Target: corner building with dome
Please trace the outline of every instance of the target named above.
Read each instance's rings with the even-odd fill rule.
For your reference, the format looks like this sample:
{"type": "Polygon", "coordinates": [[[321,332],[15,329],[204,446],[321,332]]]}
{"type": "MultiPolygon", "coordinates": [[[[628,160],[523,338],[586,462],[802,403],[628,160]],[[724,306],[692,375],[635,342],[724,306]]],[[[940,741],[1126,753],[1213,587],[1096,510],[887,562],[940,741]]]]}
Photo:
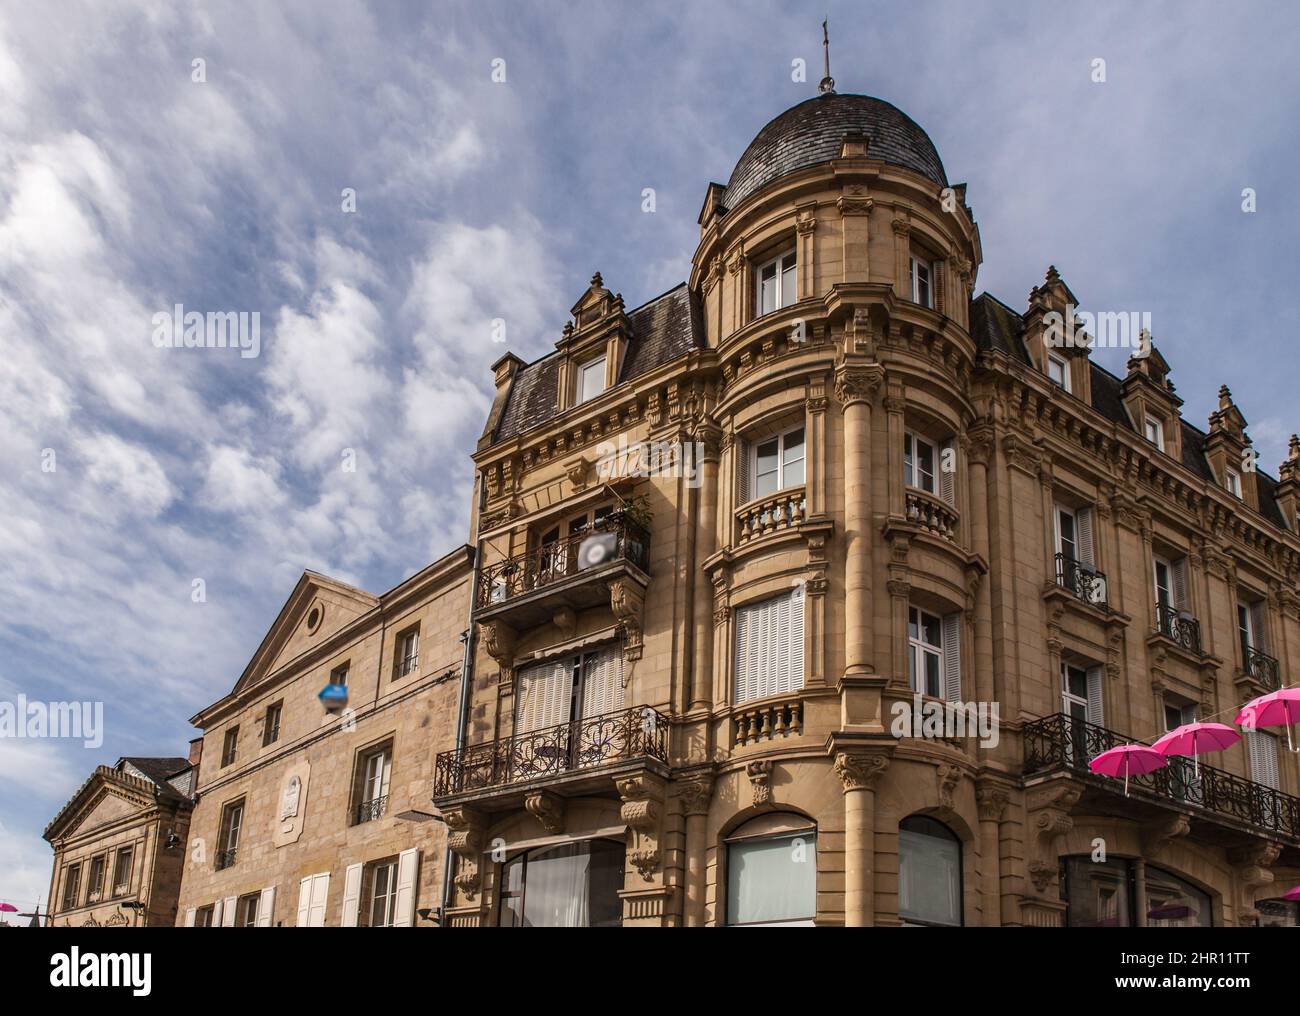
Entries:
{"type": "Polygon", "coordinates": [[[964,184],[952,184],[927,133],[897,107],[873,97],[828,92],[789,108],[758,132],[725,183],[706,186],[688,281],[634,310],[598,274],[577,301],[552,353],[528,365],[509,353],[494,365],[496,398],[474,457],[481,483],[473,612],[475,648],[463,744],[437,755],[434,795],[454,852],[447,918],[452,925],[1297,925],[1296,905],[1279,898],[1300,876],[1300,771],[1281,728],[1258,730],[1228,750],[1123,783],[1090,775],[1086,763],[1101,750],[1197,719],[1229,721],[1244,700],[1293,683],[1300,672],[1300,444],[1276,472],[1242,470],[1250,454],[1246,418],[1225,387],[1205,429],[1185,420],[1158,346],[1116,376],[1091,361],[1087,345],[1057,348],[1044,340],[1052,315],[1080,302],[1050,266],[1020,309],[976,290],[981,238],[964,184]]]}

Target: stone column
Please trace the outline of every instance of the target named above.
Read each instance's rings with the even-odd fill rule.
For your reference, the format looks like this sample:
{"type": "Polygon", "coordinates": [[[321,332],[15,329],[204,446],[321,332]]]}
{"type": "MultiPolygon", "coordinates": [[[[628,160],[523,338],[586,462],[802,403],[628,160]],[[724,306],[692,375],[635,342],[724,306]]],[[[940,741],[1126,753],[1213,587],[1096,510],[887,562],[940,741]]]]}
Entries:
{"type": "Polygon", "coordinates": [[[707,821],[712,789],[712,777],[704,775],[694,777],[681,784],[679,791],[685,822],[685,862],[686,874],[684,920],[686,927],[703,927],[706,922],[705,897],[706,893],[707,821]]]}
{"type": "Polygon", "coordinates": [[[712,583],[702,563],[713,554],[716,546],[719,460],[719,434],[714,430],[706,430],[697,435],[699,457],[696,466],[698,483],[695,534],[695,557],[693,618],[694,634],[692,677],[689,701],[691,711],[708,709],[712,693],[713,629],[712,583]]]}
{"type": "Polygon", "coordinates": [[[1145,859],[1137,858],[1134,862],[1134,925],[1140,927],[1146,927],[1148,907],[1147,900],[1145,866],[1145,859]]]}
{"type": "Polygon", "coordinates": [[[1008,792],[998,785],[979,785],[977,789],[977,803],[979,823],[980,858],[980,888],[985,926],[1001,926],[1000,826],[1008,801],[1008,792]]]}
{"type": "Polygon", "coordinates": [[[883,752],[861,753],[840,752],[835,756],[834,769],[843,786],[845,809],[845,890],[844,903],[845,925],[849,927],[865,927],[874,925],[875,814],[874,789],[877,778],[888,768],[890,758],[883,752]]]}

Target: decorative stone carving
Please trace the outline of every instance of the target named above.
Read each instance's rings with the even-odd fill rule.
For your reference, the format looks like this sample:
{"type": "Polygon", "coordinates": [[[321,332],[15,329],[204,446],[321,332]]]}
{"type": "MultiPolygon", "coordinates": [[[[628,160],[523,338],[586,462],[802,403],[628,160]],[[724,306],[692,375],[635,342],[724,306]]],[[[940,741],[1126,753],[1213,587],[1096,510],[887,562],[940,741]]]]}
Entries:
{"type": "Polygon", "coordinates": [[[837,401],[846,408],[855,403],[871,403],[884,380],[884,369],[878,365],[868,367],[853,368],[842,366],[837,369],[834,384],[834,394],[837,401]]]}
{"type": "Polygon", "coordinates": [[[611,610],[617,619],[624,634],[624,661],[631,662],[640,659],[643,651],[642,620],[644,597],[644,589],[626,577],[612,580],[609,584],[611,610]]]}
{"type": "Polygon", "coordinates": [[[586,488],[590,464],[584,456],[579,456],[564,463],[564,470],[575,492],[580,492],[586,488]]]}
{"type": "Polygon", "coordinates": [[[662,807],[665,787],[661,778],[648,774],[643,774],[616,780],[616,787],[623,802],[620,812],[621,819],[629,825],[628,857],[645,881],[652,881],[661,859],[661,839],[662,807]]]}
{"type": "Polygon", "coordinates": [[[1004,789],[995,785],[982,785],[977,788],[976,795],[978,816],[980,821],[992,821],[1001,822],[1005,813],[1009,800],[1009,793],[1004,789]]]}
{"type": "Polygon", "coordinates": [[[1229,850],[1228,859],[1234,866],[1234,873],[1241,888],[1241,899],[1238,908],[1238,918],[1240,926],[1254,926],[1260,914],[1254,905],[1255,888],[1270,884],[1275,878],[1270,869],[1281,853],[1281,844],[1268,841],[1263,842],[1229,850]]]}
{"type": "Polygon", "coordinates": [[[954,792],[962,774],[962,770],[957,766],[947,763],[940,763],[936,768],[936,773],[940,806],[951,810],[954,806],[954,792]]]}
{"type": "Polygon", "coordinates": [[[1033,858],[1027,867],[1037,892],[1045,893],[1058,877],[1058,851],[1056,847],[1056,839],[1073,829],[1073,821],[1069,814],[1082,795],[1082,787],[1070,781],[1058,781],[1030,791],[1026,804],[1031,838],[1030,853],[1033,858]]]}
{"type": "Polygon", "coordinates": [[[449,831],[448,846],[459,859],[458,872],[455,878],[456,884],[468,898],[473,899],[479,890],[481,882],[480,865],[484,846],[485,816],[475,809],[460,807],[442,810],[449,831]]]}
{"type": "Polygon", "coordinates": [[[840,752],[836,755],[833,767],[835,774],[840,780],[845,792],[863,789],[874,789],[877,779],[888,769],[890,762],[889,755],[883,752],[855,753],[840,752]]]}
{"type": "Polygon", "coordinates": [[[548,833],[559,834],[564,831],[564,801],[556,795],[543,790],[527,792],[524,801],[525,809],[539,821],[548,833]]]}
{"type": "Polygon", "coordinates": [[[1144,827],[1142,836],[1144,857],[1152,857],[1173,840],[1187,835],[1190,830],[1190,822],[1186,815],[1176,814],[1163,820],[1144,827]]]}
{"type": "Polygon", "coordinates": [[[676,782],[677,795],[681,803],[683,814],[690,816],[707,815],[711,801],[713,781],[712,777],[707,775],[698,775],[676,782]]]}
{"type": "Polygon", "coordinates": [[[769,759],[750,761],[746,767],[746,772],[751,784],[753,807],[762,808],[770,806],[772,802],[770,781],[773,763],[769,759]]]}

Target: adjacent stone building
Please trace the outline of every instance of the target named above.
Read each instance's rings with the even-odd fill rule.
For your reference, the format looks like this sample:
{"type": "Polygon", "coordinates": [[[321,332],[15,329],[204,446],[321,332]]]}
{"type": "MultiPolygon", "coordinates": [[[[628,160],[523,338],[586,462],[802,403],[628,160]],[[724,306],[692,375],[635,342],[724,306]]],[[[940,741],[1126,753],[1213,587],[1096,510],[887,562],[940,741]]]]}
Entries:
{"type": "Polygon", "coordinates": [[[975,289],[981,237],[963,184],[952,184],[926,132],[889,102],[831,89],[763,127],[726,182],[707,186],[689,281],[634,310],[596,275],[548,355],[529,365],[509,354],[495,365],[496,400],[474,458],[483,484],[473,616],[476,634],[467,744],[439,754],[433,792],[456,854],[451,925],[1137,925],[1296,923],[1295,906],[1276,900],[1300,875],[1300,774],[1281,727],[1255,732],[1230,749],[1123,784],[1090,775],[1086,763],[1104,748],[1198,719],[1231,722],[1243,701],[1292,682],[1300,671],[1300,444],[1273,478],[1255,465],[1243,415],[1226,388],[1206,431],[1183,419],[1165,357],[1135,328],[1125,377],[1094,364],[1089,343],[1057,340],[1079,302],[1053,268],[1019,311],[975,289]]]}
{"type": "Polygon", "coordinates": [[[379,597],[311,572],[305,573],[231,693],[192,718],[204,735],[195,742],[198,799],[191,824],[177,924],[188,926],[412,926],[440,906],[445,837],[429,802],[434,754],[439,747],[454,743],[472,567],[469,547],[459,548],[379,597]],[[347,707],[329,712],[317,698],[326,684],[347,687],[347,707]]]}
{"type": "Polygon", "coordinates": [[[48,926],[116,926],[135,927],[169,925],[175,923],[186,839],[191,815],[194,771],[188,759],[176,757],[123,757],[112,766],[99,766],[47,827],[43,836],[54,848],[54,863],[48,907],[48,926]]]}

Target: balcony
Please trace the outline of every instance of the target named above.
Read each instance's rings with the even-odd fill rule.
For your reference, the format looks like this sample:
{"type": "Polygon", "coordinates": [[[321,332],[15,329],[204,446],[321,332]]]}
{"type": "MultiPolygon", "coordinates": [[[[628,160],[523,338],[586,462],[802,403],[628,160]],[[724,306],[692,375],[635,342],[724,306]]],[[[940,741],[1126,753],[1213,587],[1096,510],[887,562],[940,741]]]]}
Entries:
{"type": "Polygon", "coordinates": [[[540,783],[580,783],[584,778],[600,774],[619,764],[652,760],[667,765],[669,721],[650,706],[638,706],[438,754],[435,767],[434,800],[498,788],[540,783]]]}
{"type": "Polygon", "coordinates": [[[562,542],[549,543],[480,568],[475,606],[476,618],[481,621],[498,618],[519,629],[550,621],[558,608],[585,609],[609,602],[608,580],[620,574],[631,574],[644,587],[648,582],[649,532],[627,519],[593,528],[562,542]],[[589,544],[585,555],[581,553],[584,543],[595,536],[606,539],[589,544]]]}
{"type": "Polygon", "coordinates": [[[1188,612],[1179,610],[1167,604],[1160,602],[1156,604],[1156,633],[1173,641],[1191,653],[1202,654],[1199,621],[1188,612]]]}
{"type": "Polygon", "coordinates": [[[1056,553],[1055,558],[1057,585],[1071,593],[1075,598],[1104,612],[1109,612],[1107,580],[1105,574],[1064,554],[1056,553]]]}
{"type": "MultiPolygon", "coordinates": [[[[1090,760],[1107,749],[1134,741],[1116,732],[1059,713],[1028,723],[1024,728],[1024,770],[1026,777],[1065,771],[1080,779],[1099,795],[1092,800],[1101,810],[1133,817],[1136,810],[1153,803],[1163,808],[1190,809],[1193,816],[1222,829],[1245,825],[1252,834],[1279,837],[1300,846],[1300,799],[1202,763],[1195,772],[1190,760],[1174,759],[1166,766],[1151,773],[1129,777],[1129,800],[1123,797],[1123,781],[1096,776],[1088,768],[1090,760]]],[[[1222,842],[1222,835],[1205,838],[1222,842]]]]}
{"type": "Polygon", "coordinates": [[[388,801],[387,795],[361,802],[353,807],[352,824],[357,825],[376,820],[385,814],[388,801]]]}
{"type": "Polygon", "coordinates": [[[1277,659],[1253,647],[1245,646],[1243,650],[1243,670],[1268,692],[1275,691],[1281,689],[1280,666],[1277,659]]]}
{"type": "Polygon", "coordinates": [[[737,530],[736,543],[741,544],[772,533],[794,529],[805,520],[807,511],[805,488],[801,486],[782,490],[746,504],[736,512],[737,530]]]}
{"type": "Polygon", "coordinates": [[[945,539],[951,540],[955,538],[958,521],[958,516],[953,507],[941,498],[918,488],[908,487],[905,493],[905,514],[908,522],[945,539]]]}

